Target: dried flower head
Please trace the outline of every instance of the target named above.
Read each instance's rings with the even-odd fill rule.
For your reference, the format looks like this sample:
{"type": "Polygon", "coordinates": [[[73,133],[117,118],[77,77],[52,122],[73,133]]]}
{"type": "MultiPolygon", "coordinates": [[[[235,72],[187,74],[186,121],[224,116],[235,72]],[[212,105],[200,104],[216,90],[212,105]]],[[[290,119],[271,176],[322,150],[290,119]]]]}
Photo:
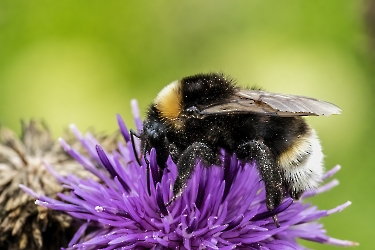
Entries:
{"type": "MultiPolygon", "coordinates": [[[[295,202],[290,198],[286,198],[283,203],[271,212],[266,209],[264,185],[259,176],[255,163],[241,164],[236,157],[222,152],[222,165],[205,168],[198,163],[197,167],[181,197],[172,202],[171,206],[164,205],[173,198],[173,184],[177,175],[177,167],[169,157],[166,168],[162,171],[157,167],[155,149],[148,156],[151,169],[151,196],[147,190],[145,164],[138,166],[129,138],[129,134],[122,119],[118,116],[119,126],[125,140],[125,144],[119,143],[118,148],[111,153],[105,152],[102,147],[88,139],[80,139],[94,161],[81,155],[64,141],[60,140],[64,148],[68,152],[90,172],[97,176],[101,181],[99,182],[90,178],[80,178],[74,175],[64,177],[55,172],[50,166],[51,171],[66,187],[71,189],[70,195],[59,194],[61,201],[37,193],[29,188],[21,186],[26,192],[37,198],[36,204],[55,210],[63,211],[74,217],[85,221],[69,244],[69,249],[210,249],[305,249],[297,242],[298,238],[326,244],[345,246],[357,245],[353,242],[328,237],[321,224],[316,221],[321,218],[340,211],[350,205],[350,201],[330,210],[320,210],[310,204],[304,204],[303,200],[295,202]],[[281,227],[277,228],[271,217],[277,213],[281,227]],[[106,171],[101,171],[93,166],[99,163],[106,171]]],[[[337,185],[338,181],[334,180],[316,190],[316,194],[326,191],[337,185]]],[[[324,179],[331,177],[341,167],[337,166],[325,174],[324,179]]],[[[303,199],[313,195],[312,191],[303,194],[303,199]]],[[[137,128],[141,128],[138,117],[136,117],[137,128]]]]}
{"type": "MultiPolygon", "coordinates": [[[[26,185],[40,193],[52,197],[56,197],[57,192],[62,192],[63,188],[59,182],[45,168],[43,161],[47,161],[54,165],[56,171],[60,174],[74,173],[78,176],[82,177],[87,176],[88,172],[83,170],[82,166],[63,150],[59,144],[54,141],[48,128],[42,123],[34,121],[27,123],[22,122],[22,134],[20,138],[12,131],[2,125],[0,128],[0,249],[59,249],[63,244],[67,244],[70,230],[71,221],[71,217],[58,211],[49,210],[39,206],[35,206],[34,199],[23,192],[19,187],[20,183],[26,185]]],[[[78,141],[74,136],[66,134],[65,139],[75,145],[78,141]]],[[[108,137],[105,141],[103,136],[98,140],[108,145],[108,137]]]]}

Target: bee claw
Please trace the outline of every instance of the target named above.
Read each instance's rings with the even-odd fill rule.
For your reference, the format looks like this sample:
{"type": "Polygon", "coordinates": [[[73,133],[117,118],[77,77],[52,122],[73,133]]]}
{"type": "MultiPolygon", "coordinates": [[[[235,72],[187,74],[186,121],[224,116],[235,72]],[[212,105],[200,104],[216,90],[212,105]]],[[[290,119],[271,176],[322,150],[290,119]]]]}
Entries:
{"type": "Polygon", "coordinates": [[[281,227],[280,226],[279,221],[278,223],[277,215],[273,215],[272,217],[277,228],[281,227]]]}
{"type": "Polygon", "coordinates": [[[171,203],[175,201],[177,197],[176,196],[174,197],[170,200],[167,202],[165,206],[167,207],[171,205],[171,203]]]}
{"type": "Polygon", "coordinates": [[[178,198],[182,195],[182,192],[181,191],[176,194],[174,194],[172,198],[166,203],[166,207],[167,207],[178,198]]]}
{"type": "Polygon", "coordinates": [[[169,207],[169,205],[174,201],[172,200],[171,200],[167,202],[165,206],[168,207],[169,207]]]}

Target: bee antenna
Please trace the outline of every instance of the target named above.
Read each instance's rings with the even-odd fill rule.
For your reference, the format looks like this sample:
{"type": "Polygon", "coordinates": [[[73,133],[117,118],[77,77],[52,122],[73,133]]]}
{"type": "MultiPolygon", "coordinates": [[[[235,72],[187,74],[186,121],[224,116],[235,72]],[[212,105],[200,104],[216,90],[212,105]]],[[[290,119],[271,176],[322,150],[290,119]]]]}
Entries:
{"type": "Polygon", "coordinates": [[[150,181],[150,163],[147,158],[148,157],[144,157],[146,164],[146,173],[147,187],[148,193],[151,197],[150,181]]]}
{"type": "MultiPolygon", "coordinates": [[[[139,165],[139,166],[143,166],[142,165],[140,161],[140,158],[138,158],[138,154],[136,149],[135,146],[135,142],[134,137],[140,138],[140,135],[131,129],[130,128],[131,141],[133,150],[136,160],[139,165]]],[[[144,159],[146,163],[147,186],[148,194],[151,195],[150,182],[150,163],[147,158],[148,157],[144,157],[144,159]]]]}
{"type": "Polygon", "coordinates": [[[131,129],[130,128],[131,141],[133,150],[136,160],[140,167],[142,165],[139,158],[138,159],[138,154],[136,149],[135,147],[135,143],[134,136],[138,138],[140,138],[140,135],[136,133],[136,132],[131,129]]]}

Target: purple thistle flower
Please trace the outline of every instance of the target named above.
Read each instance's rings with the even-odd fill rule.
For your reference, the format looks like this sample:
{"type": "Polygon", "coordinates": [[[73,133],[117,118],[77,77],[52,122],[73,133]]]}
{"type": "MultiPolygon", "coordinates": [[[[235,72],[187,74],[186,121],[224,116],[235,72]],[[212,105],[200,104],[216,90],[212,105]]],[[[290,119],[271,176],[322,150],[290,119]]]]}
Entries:
{"type": "MultiPolygon", "coordinates": [[[[328,237],[321,223],[316,220],[342,210],[352,203],[348,202],[331,210],[318,210],[317,207],[287,198],[273,211],[268,211],[265,204],[265,194],[264,185],[259,176],[255,163],[241,164],[236,157],[222,152],[222,166],[204,167],[198,164],[181,197],[172,202],[170,206],[165,206],[173,197],[173,184],[177,175],[177,168],[170,157],[167,162],[167,168],[162,170],[157,166],[155,149],[146,156],[149,160],[151,171],[151,196],[148,195],[146,180],[146,165],[139,166],[134,154],[128,131],[120,116],[116,116],[125,144],[119,142],[117,150],[111,153],[107,152],[91,137],[83,137],[75,127],[71,128],[88,152],[91,158],[84,157],[60,139],[63,148],[99,180],[89,178],[83,179],[74,175],[62,176],[58,174],[49,166],[50,171],[67,188],[71,190],[71,195],[59,194],[60,201],[36,193],[25,186],[20,186],[23,190],[37,199],[36,204],[55,210],[66,212],[76,219],[81,219],[85,221],[69,244],[68,249],[203,249],[305,249],[297,242],[298,238],[321,243],[342,246],[354,246],[358,243],[328,237]],[[281,227],[277,228],[272,218],[276,213],[281,227]],[[98,164],[103,169],[97,168],[98,164]]],[[[306,192],[302,199],[327,191],[339,183],[334,179],[313,192],[306,192]]],[[[132,106],[138,129],[142,128],[137,105],[133,101],[132,106]]],[[[329,178],[339,170],[341,166],[336,166],[325,174],[324,180],[329,178]]],[[[140,145],[136,140],[136,148],[140,145]]]]}

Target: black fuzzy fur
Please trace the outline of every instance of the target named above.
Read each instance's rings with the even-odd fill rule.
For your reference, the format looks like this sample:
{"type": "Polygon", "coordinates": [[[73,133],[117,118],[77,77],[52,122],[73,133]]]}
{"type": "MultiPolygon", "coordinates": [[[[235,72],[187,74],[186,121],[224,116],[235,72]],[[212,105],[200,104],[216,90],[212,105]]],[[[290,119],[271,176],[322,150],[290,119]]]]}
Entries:
{"type": "Polygon", "coordinates": [[[290,117],[268,116],[254,113],[230,114],[209,116],[199,115],[200,111],[210,106],[227,102],[236,90],[233,80],[220,74],[200,74],[182,79],[180,88],[182,100],[181,106],[182,110],[179,117],[179,122],[184,126],[174,126],[174,122],[164,118],[154,105],[150,106],[141,136],[143,152],[149,152],[152,148],[156,148],[158,166],[164,169],[169,154],[178,165],[179,175],[174,186],[174,194],[179,196],[194,170],[196,160],[200,159],[207,166],[220,163],[219,157],[220,149],[224,149],[227,153],[236,154],[238,158],[244,162],[255,161],[266,187],[266,193],[267,209],[272,210],[282,202],[284,188],[290,190],[283,178],[282,172],[277,165],[277,159],[284,152],[292,148],[296,139],[308,133],[309,128],[301,117],[290,117]]]}

